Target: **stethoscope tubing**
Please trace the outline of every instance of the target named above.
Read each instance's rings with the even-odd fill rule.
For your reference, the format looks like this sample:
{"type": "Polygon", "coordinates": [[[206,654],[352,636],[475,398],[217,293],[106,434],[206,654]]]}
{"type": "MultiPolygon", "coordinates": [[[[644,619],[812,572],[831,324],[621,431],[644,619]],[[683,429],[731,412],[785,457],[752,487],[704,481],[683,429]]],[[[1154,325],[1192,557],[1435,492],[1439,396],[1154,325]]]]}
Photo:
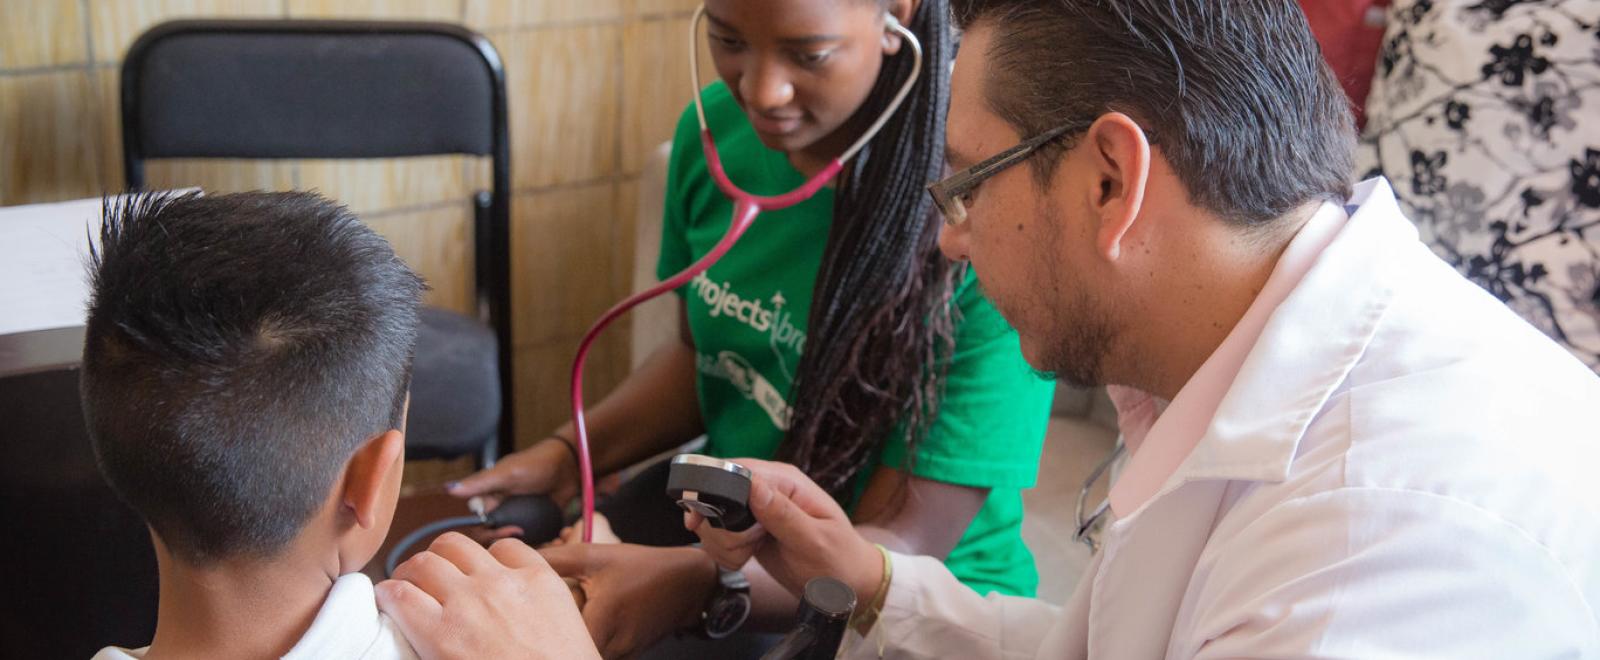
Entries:
{"type": "Polygon", "coordinates": [[[763,211],[781,210],[810,199],[843,170],[843,165],[862,150],[897,111],[921,75],[923,51],[920,40],[890,15],[886,14],[886,27],[898,33],[911,48],[914,61],[912,71],[886,109],[843,154],[832,160],[796,189],[784,194],[769,196],[753,195],[741,189],[728,177],[705,118],[699,74],[698,34],[706,12],[703,5],[696,10],[690,28],[689,55],[694,104],[699,123],[702,146],[711,176],[718,188],[734,202],[731,225],[724,236],[709,252],[687,268],[660,283],[621,301],[601,315],[580,341],[571,371],[571,402],[576,437],[582,500],[582,542],[591,543],[595,502],[593,466],[583,402],[583,372],[588,353],[602,331],[634,307],[683,286],[707,270],[728,253],[763,211]]]}

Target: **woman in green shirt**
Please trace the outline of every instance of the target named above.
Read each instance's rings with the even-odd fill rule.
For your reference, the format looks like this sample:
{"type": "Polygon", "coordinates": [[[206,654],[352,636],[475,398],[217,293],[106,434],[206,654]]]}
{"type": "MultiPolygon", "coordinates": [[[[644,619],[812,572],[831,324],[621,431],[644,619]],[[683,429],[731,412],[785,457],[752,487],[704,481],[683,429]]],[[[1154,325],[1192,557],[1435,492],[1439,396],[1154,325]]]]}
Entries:
{"type": "MultiPolygon", "coordinates": [[[[619,470],[705,433],[710,456],[777,458],[794,464],[845,504],[868,535],[893,550],[944,557],[953,572],[976,591],[1032,596],[1038,579],[1021,536],[1021,490],[1033,484],[1054,387],[1025,365],[1015,334],[979,291],[972,273],[937,252],[939,221],[923,186],[943,172],[944,118],[953,41],[944,0],[707,0],[707,31],[720,82],[703,91],[706,120],[733,181],[754,195],[788,192],[845,150],[883,110],[910,72],[912,51],[885,25],[887,11],[917,34],[924,50],[923,78],[882,131],[833,183],[807,202],[762,215],[724,259],[678,292],[682,306],[681,340],[661,349],[587,414],[597,474],[619,470]]],[[[604,651],[648,643],[675,626],[694,624],[717,582],[715,570],[697,548],[588,547],[583,580],[591,603],[585,614],[604,651]],[[626,609],[640,598],[652,603],[649,612],[626,609]],[[607,648],[606,637],[629,640],[607,648]]],[[[670,162],[659,273],[665,279],[709,251],[728,229],[733,205],[708,175],[692,106],[679,122],[670,162]]],[[[547,493],[564,502],[578,489],[570,423],[546,439],[451,487],[456,495],[547,493]]],[[[787,621],[795,601],[754,565],[747,567],[758,620],[787,621]]],[[[605,506],[624,541],[661,543],[629,522],[638,517],[605,506]]],[[[681,521],[658,485],[650,515],[681,532],[681,521]]]]}

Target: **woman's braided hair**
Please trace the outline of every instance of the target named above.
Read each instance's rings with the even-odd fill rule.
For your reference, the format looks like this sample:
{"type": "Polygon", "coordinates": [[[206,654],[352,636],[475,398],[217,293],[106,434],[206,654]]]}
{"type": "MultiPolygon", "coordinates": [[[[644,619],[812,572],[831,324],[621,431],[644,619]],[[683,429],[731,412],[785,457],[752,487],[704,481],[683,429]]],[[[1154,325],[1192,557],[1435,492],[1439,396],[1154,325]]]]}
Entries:
{"type": "MultiPolygon", "coordinates": [[[[841,177],[834,205],[834,218],[817,278],[805,349],[792,392],[793,418],[778,457],[797,466],[838,500],[848,501],[855,477],[872,461],[880,441],[899,431],[905,433],[910,457],[938,411],[944,376],[954,345],[953,289],[963,269],[943,258],[937,248],[940,221],[923,186],[943,173],[944,128],[954,43],[947,0],[924,0],[907,27],[918,36],[923,48],[922,76],[899,109],[841,177]]],[[[886,62],[872,92],[851,121],[869,122],[882,114],[911,71],[913,50],[908,45],[886,62]]]]}

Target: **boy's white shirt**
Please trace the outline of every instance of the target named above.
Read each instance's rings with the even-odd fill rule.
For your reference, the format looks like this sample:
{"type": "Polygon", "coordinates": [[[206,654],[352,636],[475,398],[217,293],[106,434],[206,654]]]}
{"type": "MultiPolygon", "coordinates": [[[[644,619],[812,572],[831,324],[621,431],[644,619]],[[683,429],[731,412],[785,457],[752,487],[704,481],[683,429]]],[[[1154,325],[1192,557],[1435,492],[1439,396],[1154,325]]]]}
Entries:
{"type": "MultiPolygon", "coordinates": [[[[305,634],[283,658],[287,660],[336,659],[369,660],[416,660],[417,656],[408,642],[388,617],[377,609],[372,581],[365,575],[358,572],[340,576],[334,583],[323,605],[305,634]]],[[[131,649],[106,647],[93,656],[92,660],[129,660],[142,659],[149,648],[131,649]]]]}

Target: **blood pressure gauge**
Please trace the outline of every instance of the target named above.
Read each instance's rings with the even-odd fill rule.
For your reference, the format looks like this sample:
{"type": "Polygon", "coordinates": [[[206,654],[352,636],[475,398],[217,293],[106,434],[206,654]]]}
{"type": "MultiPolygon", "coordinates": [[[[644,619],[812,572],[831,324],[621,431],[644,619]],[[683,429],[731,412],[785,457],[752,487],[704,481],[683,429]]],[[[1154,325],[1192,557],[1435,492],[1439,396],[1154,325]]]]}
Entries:
{"type": "Polygon", "coordinates": [[[736,532],[743,531],[753,526],[755,521],[748,507],[752,473],[746,468],[731,461],[695,454],[682,454],[672,459],[668,479],[667,492],[684,510],[700,514],[715,528],[736,532]]]}

